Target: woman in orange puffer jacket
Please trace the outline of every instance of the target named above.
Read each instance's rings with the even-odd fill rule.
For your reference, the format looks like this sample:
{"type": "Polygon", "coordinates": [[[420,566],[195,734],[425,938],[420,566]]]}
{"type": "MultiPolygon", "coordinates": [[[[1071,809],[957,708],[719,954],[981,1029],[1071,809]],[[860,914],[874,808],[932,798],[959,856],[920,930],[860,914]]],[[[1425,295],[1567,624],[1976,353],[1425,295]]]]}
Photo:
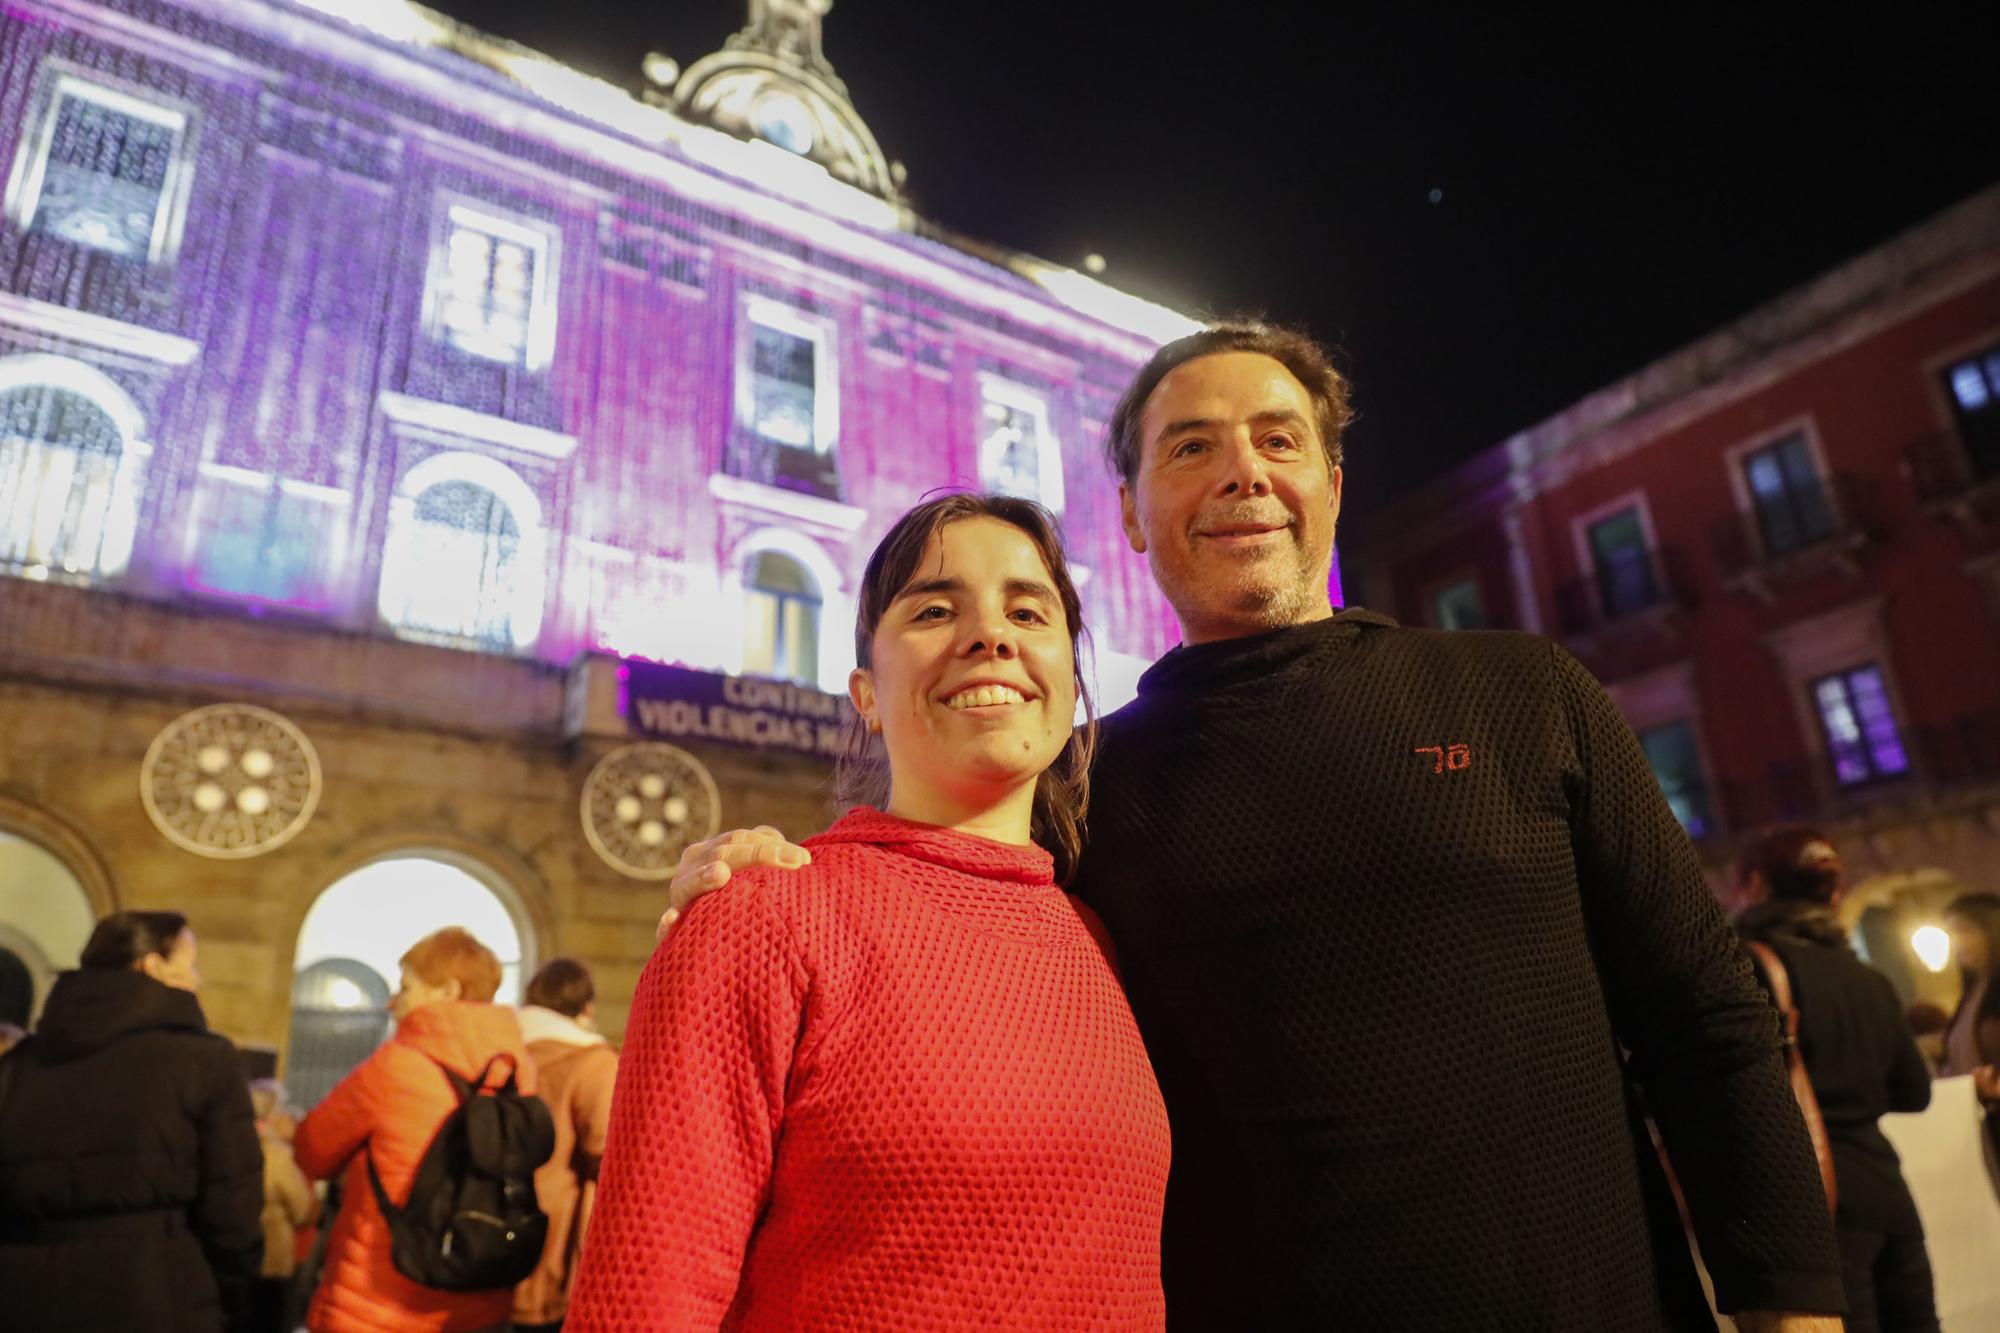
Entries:
{"type": "MultiPolygon", "coordinates": [[[[458,1100],[440,1064],[471,1081],[495,1055],[512,1055],[522,1093],[535,1092],[535,1076],[513,1010],[490,1003],[502,978],[497,957],[468,933],[454,926],[427,936],[402,957],[402,986],[390,1002],[397,1026],[394,1036],[331,1091],[298,1128],[294,1145],[297,1163],[312,1179],[327,1177],[344,1167],[343,1203],[328,1241],[324,1275],[306,1318],[311,1333],[462,1333],[507,1327],[513,1289],[458,1294],[421,1286],[402,1275],[392,1263],[390,1231],[368,1181],[367,1158],[371,1155],[387,1196],[399,1205],[406,1201],[419,1161],[458,1100]]],[[[499,1086],[511,1070],[504,1059],[488,1074],[488,1085],[499,1086]]]]}

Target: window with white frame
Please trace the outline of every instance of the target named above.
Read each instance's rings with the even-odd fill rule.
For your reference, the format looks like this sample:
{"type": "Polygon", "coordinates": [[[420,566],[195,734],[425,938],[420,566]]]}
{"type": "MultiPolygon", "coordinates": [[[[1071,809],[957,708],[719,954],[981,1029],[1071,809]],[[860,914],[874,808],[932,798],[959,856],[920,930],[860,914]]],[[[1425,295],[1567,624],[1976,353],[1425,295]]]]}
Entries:
{"type": "Polygon", "coordinates": [[[812,575],[800,561],[776,551],[764,550],[752,555],[744,572],[745,618],[744,673],[814,685],[818,678],[821,593],[812,575]]]}
{"type": "Polygon", "coordinates": [[[1835,518],[1826,483],[1820,473],[1807,437],[1801,430],[1741,455],[1740,462],[1758,532],[1765,555],[1773,557],[1813,545],[1835,531],[1835,518]]]}
{"type": "Polygon", "coordinates": [[[751,383],[749,424],[754,433],[767,441],[788,447],[823,451],[824,443],[817,427],[819,342],[814,336],[754,319],[751,334],[751,383]]]}
{"type": "Polygon", "coordinates": [[[1037,501],[1058,514],[1063,509],[1063,479],[1059,446],[1050,429],[1047,404],[1040,395],[1007,381],[983,376],[979,455],[979,473],[982,486],[987,490],[1037,501]]]}
{"type": "Polygon", "coordinates": [[[36,133],[24,140],[12,192],[17,220],[28,230],[123,258],[154,262],[171,256],[185,199],[187,114],[67,73],[56,76],[36,133]]]}
{"type": "Polygon", "coordinates": [[[541,614],[542,582],[537,560],[540,533],[495,490],[465,477],[444,475],[399,499],[393,510],[380,602],[384,616],[403,636],[507,652],[525,647],[534,641],[541,614]]]}
{"type": "Polygon", "coordinates": [[[1904,776],[1909,770],[1908,756],[1890,702],[1882,670],[1872,662],[1819,677],[1810,683],[1811,696],[1825,734],[1836,781],[1845,788],[1904,776]]]}
{"type": "Polygon", "coordinates": [[[552,356],[554,314],[550,236],[545,231],[455,203],[447,211],[442,256],[434,271],[432,300],[434,332],[451,345],[481,358],[533,369],[546,365],[552,356]]]}
{"type": "Polygon", "coordinates": [[[1711,797],[1694,727],[1690,720],[1682,719],[1639,732],[1638,737],[1649,764],[1675,817],[1692,838],[1705,838],[1716,831],[1711,797]]]}
{"type": "Polygon", "coordinates": [[[0,392],[0,567],[33,578],[61,577],[86,578],[116,572],[130,549],[129,487],[124,486],[127,442],[110,413],[83,393],[46,384],[25,384],[0,392]]]}
{"type": "Polygon", "coordinates": [[[1436,591],[1432,600],[1433,622],[1437,628],[1451,630],[1481,629],[1486,626],[1482,600],[1477,579],[1472,576],[1452,582],[1436,591]]]}
{"type": "Polygon", "coordinates": [[[1977,475],[1983,477],[2000,474],[2000,344],[1948,366],[1944,373],[1957,425],[1977,475]]]}
{"type": "Polygon", "coordinates": [[[1658,604],[1663,598],[1641,512],[1635,504],[1589,523],[1586,536],[1594,569],[1601,613],[1609,621],[1636,613],[1658,604]]]}

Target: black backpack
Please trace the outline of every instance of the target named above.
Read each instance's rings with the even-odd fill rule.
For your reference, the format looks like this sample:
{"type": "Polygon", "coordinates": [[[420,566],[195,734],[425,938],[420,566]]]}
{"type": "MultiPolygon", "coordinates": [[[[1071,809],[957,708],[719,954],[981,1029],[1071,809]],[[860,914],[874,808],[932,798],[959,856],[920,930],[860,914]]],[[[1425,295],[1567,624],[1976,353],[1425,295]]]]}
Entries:
{"type": "Polygon", "coordinates": [[[471,1083],[440,1063],[458,1098],[458,1105],[444,1121],[418,1165],[406,1204],[400,1210],[389,1201],[370,1154],[367,1161],[370,1184],[391,1232],[393,1266],[407,1278],[430,1288],[458,1292],[512,1287],[532,1273],[542,1256],[549,1221],[537,1203],[532,1173],[554,1154],[555,1132],[552,1114],[540,1097],[518,1093],[514,1056],[504,1053],[493,1057],[471,1083]],[[508,1078],[498,1089],[482,1092],[488,1074],[501,1059],[510,1062],[508,1078]]]}

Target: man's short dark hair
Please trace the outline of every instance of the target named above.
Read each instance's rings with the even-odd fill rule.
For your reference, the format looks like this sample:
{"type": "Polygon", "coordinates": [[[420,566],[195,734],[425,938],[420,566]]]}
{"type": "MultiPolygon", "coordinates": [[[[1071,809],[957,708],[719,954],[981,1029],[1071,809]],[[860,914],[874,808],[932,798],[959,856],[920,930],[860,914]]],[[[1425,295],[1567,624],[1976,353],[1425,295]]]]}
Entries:
{"type": "Polygon", "coordinates": [[[582,963],[566,957],[549,960],[532,978],[526,990],[526,1003],[549,1009],[571,1018],[577,1018],[594,999],[594,984],[590,973],[582,963]]]}
{"type": "Polygon", "coordinates": [[[1115,408],[1103,447],[1112,471],[1128,486],[1134,484],[1142,452],[1141,419],[1147,400],[1165,377],[1181,365],[1201,357],[1225,352],[1248,352],[1268,356],[1285,367],[1307,391],[1329,470],[1342,462],[1342,437],[1351,417],[1348,382],[1334,367],[1326,350],[1301,330],[1251,319],[1222,321],[1163,345],[1138,373],[1115,408]]]}

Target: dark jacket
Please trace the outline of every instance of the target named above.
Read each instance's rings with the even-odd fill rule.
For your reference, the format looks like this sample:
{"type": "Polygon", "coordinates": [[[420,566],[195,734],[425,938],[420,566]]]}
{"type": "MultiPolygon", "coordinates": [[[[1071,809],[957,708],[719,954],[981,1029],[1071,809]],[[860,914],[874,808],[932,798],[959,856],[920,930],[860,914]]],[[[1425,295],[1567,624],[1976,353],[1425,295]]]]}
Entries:
{"type": "Polygon", "coordinates": [[[232,1043],[208,1031],[197,998],[135,972],[91,969],[62,973],[53,988],[36,1035],[9,1055],[0,1078],[0,1328],[9,1332],[204,1333],[243,1327],[261,1257],[262,1160],[249,1096],[232,1043]]]}
{"type": "Polygon", "coordinates": [[[1738,920],[1741,933],[1771,945],[1785,965],[1800,1016],[1800,1051],[1821,1110],[1833,1155],[1838,1193],[1838,1224],[1855,1231],[1919,1235],[1922,1227],[1894,1151],[1877,1124],[1883,1113],[1919,1111],[1930,1103],[1930,1074],[1916,1046],[1901,1003],[1887,978],[1854,956],[1831,913],[1802,904],[1772,901],[1747,910],[1738,920]]]}

